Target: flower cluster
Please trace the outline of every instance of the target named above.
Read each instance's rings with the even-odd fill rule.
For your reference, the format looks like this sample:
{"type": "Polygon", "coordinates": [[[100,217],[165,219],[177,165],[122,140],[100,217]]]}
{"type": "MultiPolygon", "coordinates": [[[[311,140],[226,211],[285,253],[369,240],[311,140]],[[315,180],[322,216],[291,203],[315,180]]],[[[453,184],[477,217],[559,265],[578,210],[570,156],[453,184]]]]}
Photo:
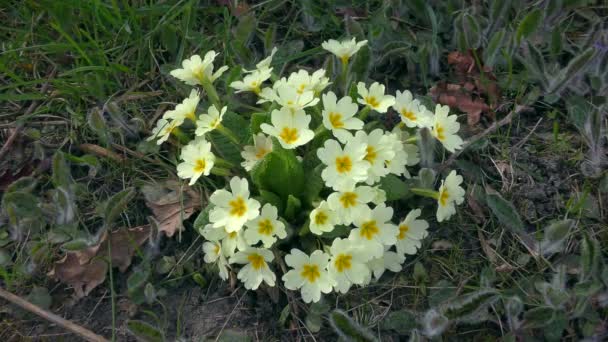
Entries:
{"type": "MultiPolygon", "coordinates": [[[[278,206],[251,194],[262,191],[247,180],[236,175],[229,180],[229,189],[218,189],[209,197],[208,222],[200,232],[206,240],[203,245],[205,262],[217,264],[221,279],[228,279],[232,269],[247,289],[257,289],[262,282],[273,287],[277,280],[271,264],[278,258],[285,258],[279,264],[287,268],[281,278],[286,289],[301,291],[304,302],[319,302],[322,293],[338,292],[345,293],[354,285],[363,286],[380,277],[387,270],[399,272],[407,255],[415,254],[428,234],[429,223],[421,218],[422,210],[416,207],[401,217],[388,203],[382,180],[387,176],[411,178],[410,170],[421,160],[416,142],[419,130],[425,129],[451,153],[462,147],[463,141],[457,134],[459,125],[447,106],[437,105],[432,112],[408,91],[397,91],[395,96],[386,93],[385,86],[377,82],[368,85],[362,81],[353,86],[357,97],[338,96],[339,89],[327,90],[332,84],[324,69],[313,71],[299,70],[281,78],[275,77],[271,66],[276,47],[270,56],[257,64],[254,70],[246,70],[243,79],[229,84],[237,93],[249,92],[257,97],[257,104],[265,107],[267,119],[251,139],[252,145],[242,146],[242,169],[252,173],[275,149],[293,154],[299,162],[310,149],[311,142],[315,141],[313,155],[316,159],[325,191],[300,209],[308,212],[305,222],[289,221],[282,217],[278,206]],[[389,131],[380,128],[367,128],[366,121],[369,114],[381,116],[391,108],[399,114],[402,122],[389,131]],[[294,229],[300,236],[308,232],[317,236],[322,248],[305,253],[291,236],[294,229]],[[277,81],[267,84],[271,78],[277,81]]],[[[222,106],[213,84],[228,67],[223,66],[214,72],[215,51],[210,51],[202,58],[196,55],[182,62],[183,68],[172,71],[171,75],[189,85],[202,87],[211,103],[204,113],[196,114],[202,94],[196,89],[181,103],[163,115],[150,138],[161,144],[172,136],[181,137],[180,125],[189,122],[194,135],[181,150],[178,176],[194,184],[202,176],[209,176],[223,161],[214,152],[207,135],[214,130],[239,144],[233,132],[222,124],[228,107],[222,106]]],[[[452,170],[437,189],[421,192],[437,201],[436,220],[440,222],[450,218],[464,198],[463,179],[452,170]]],[[[368,42],[353,39],[341,42],[333,40],[323,43],[323,48],[336,55],[347,74],[349,59],[368,42]]],[[[341,80],[349,80],[344,73],[341,80]]]]}

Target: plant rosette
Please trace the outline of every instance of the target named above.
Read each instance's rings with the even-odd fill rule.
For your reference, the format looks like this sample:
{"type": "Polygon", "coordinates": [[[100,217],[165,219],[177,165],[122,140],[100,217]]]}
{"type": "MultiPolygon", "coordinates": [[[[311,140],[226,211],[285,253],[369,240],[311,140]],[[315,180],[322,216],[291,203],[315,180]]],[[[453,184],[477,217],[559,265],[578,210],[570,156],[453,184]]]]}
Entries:
{"type": "MultiPolygon", "coordinates": [[[[242,79],[223,86],[225,92],[232,88],[236,94],[249,92],[258,98],[256,102],[243,106],[217,90],[227,66],[214,67],[216,52],[210,51],[202,58],[197,54],[183,61],[182,67],[171,72],[172,76],[194,87],[188,98],[164,114],[148,139],[175,145],[181,150],[176,170],[179,177],[192,184],[202,184],[211,191],[208,208],[201,212],[194,225],[203,237],[204,262],[216,265],[220,277],[226,281],[232,273],[249,289],[255,290],[262,286],[275,286],[279,281],[289,290],[300,291],[304,302],[318,302],[324,293],[346,293],[354,286],[365,286],[378,279],[386,271],[399,272],[406,258],[416,253],[428,233],[429,222],[420,218],[424,206],[436,204],[436,218],[439,223],[449,219],[464,200],[463,178],[453,171],[434,188],[434,174],[428,170],[411,176],[420,159],[418,144],[425,137],[439,141],[448,153],[462,148],[463,140],[458,136],[459,124],[446,106],[437,105],[433,112],[406,90],[396,92],[395,96],[386,93],[385,86],[376,82],[344,85],[358,96],[340,96],[339,82],[332,83],[323,68],[315,71],[298,70],[283,78],[273,73],[272,60],[276,49],[252,70],[243,69],[242,79]],[[390,108],[398,113],[402,121],[389,132],[372,119],[386,114],[390,108]],[[409,213],[399,214],[390,205],[401,200],[410,207],[409,213]],[[414,195],[431,198],[435,201],[418,200],[414,195]]],[[[367,41],[331,40],[323,44],[323,48],[334,54],[341,70],[336,78],[347,83],[350,59],[367,41]]]]}

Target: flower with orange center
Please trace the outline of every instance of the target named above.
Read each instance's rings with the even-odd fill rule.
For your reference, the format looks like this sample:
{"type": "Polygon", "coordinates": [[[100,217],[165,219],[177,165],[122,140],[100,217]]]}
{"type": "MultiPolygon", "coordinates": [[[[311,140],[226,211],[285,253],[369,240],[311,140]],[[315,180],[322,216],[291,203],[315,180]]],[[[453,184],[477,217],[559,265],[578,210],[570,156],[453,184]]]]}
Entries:
{"type": "Polygon", "coordinates": [[[256,164],[260,161],[269,153],[273,151],[273,145],[272,138],[267,136],[262,133],[258,133],[254,138],[254,145],[244,146],[243,151],[240,153],[244,160],[241,164],[246,171],[251,171],[256,164]]]}
{"type": "Polygon", "coordinates": [[[230,88],[236,89],[236,93],[248,91],[258,94],[261,92],[260,85],[271,77],[272,68],[266,68],[268,69],[256,70],[248,74],[240,81],[235,81],[230,84],[230,88]]]}
{"type": "Polygon", "coordinates": [[[207,263],[217,263],[219,270],[219,274],[221,279],[226,280],[228,279],[228,268],[229,266],[225,256],[221,247],[221,243],[218,241],[208,241],[203,244],[204,260],[207,263]]]}
{"type": "Polygon", "coordinates": [[[247,221],[252,220],[259,216],[259,212],[260,204],[257,200],[249,198],[249,191],[247,179],[243,178],[233,177],[230,181],[231,192],[223,189],[215,191],[210,197],[210,202],[214,205],[209,214],[209,219],[215,228],[225,227],[227,232],[232,232],[239,231],[247,221]]]}
{"type": "Polygon", "coordinates": [[[198,179],[202,175],[208,176],[215,162],[215,156],[211,151],[211,144],[201,138],[192,141],[181,150],[180,158],[184,161],[177,165],[177,173],[180,178],[186,179],[190,179],[189,185],[193,185],[198,179]]]}
{"type": "Polygon", "coordinates": [[[147,141],[151,141],[156,140],[157,145],[160,145],[167,140],[174,131],[178,129],[183,122],[183,118],[178,118],[174,120],[169,120],[162,118],[158,120],[156,125],[152,132],[151,136],[147,138],[147,141]]]}
{"type": "Polygon", "coordinates": [[[343,190],[349,190],[353,188],[357,182],[364,181],[367,177],[367,170],[370,164],[365,160],[366,146],[354,140],[347,142],[343,149],[336,140],[331,139],[326,141],[324,146],[317,150],[317,156],[327,167],[323,170],[321,175],[326,185],[338,191],[343,190]]]}
{"type": "Polygon", "coordinates": [[[271,114],[271,125],[264,123],[260,127],[265,134],[276,137],[283,148],[288,149],[292,149],[305,144],[314,138],[314,132],[308,128],[311,120],[311,116],[307,115],[302,109],[292,113],[288,108],[283,107],[279,110],[274,110],[271,114]]]}
{"type": "Polygon", "coordinates": [[[322,201],[315,209],[310,212],[309,219],[310,219],[309,228],[312,233],[317,235],[321,235],[325,232],[331,232],[339,221],[334,210],[332,210],[326,201],[322,201]]]}
{"type": "Polygon", "coordinates": [[[438,195],[437,199],[438,203],[438,207],[436,215],[438,222],[448,219],[456,212],[455,205],[461,204],[464,200],[465,190],[460,185],[463,181],[463,177],[459,175],[453,170],[442,182],[438,191],[438,195]]]}
{"type": "Polygon", "coordinates": [[[395,104],[395,97],[391,95],[385,95],[385,86],[375,82],[367,89],[364,82],[358,82],[357,87],[358,93],[360,97],[357,101],[361,104],[367,106],[371,109],[379,113],[386,113],[389,107],[395,104]]]}
{"type": "Polygon", "coordinates": [[[329,260],[328,270],[330,277],[334,279],[335,283],[334,288],[341,293],[346,293],[353,284],[358,285],[362,285],[369,276],[370,271],[366,264],[371,258],[369,252],[360,244],[349,239],[335,238],[330,248],[331,259],[329,260]]]}
{"type": "Polygon", "coordinates": [[[225,72],[228,68],[227,66],[223,66],[214,72],[214,67],[213,62],[218,53],[212,50],[205,54],[203,59],[198,55],[193,55],[190,59],[185,59],[182,63],[182,68],[171,70],[170,75],[184,82],[189,85],[195,86],[196,85],[201,85],[204,83],[211,83],[225,72]]]}
{"type": "Polygon", "coordinates": [[[359,243],[368,251],[372,257],[381,257],[384,250],[384,246],[392,246],[396,241],[397,227],[390,222],[393,214],[393,209],[381,203],[372,210],[368,208],[362,212],[359,216],[354,219],[354,224],[357,228],[352,230],[348,239],[359,243]]]}
{"type": "Polygon", "coordinates": [[[244,234],[245,238],[250,245],[254,245],[260,241],[262,241],[265,248],[270,248],[277,239],[283,239],[287,236],[284,224],[278,218],[278,209],[272,205],[268,203],[262,207],[260,216],[246,223],[247,229],[244,234]]]}
{"type": "Polygon", "coordinates": [[[201,115],[196,123],[197,127],[194,133],[198,136],[203,136],[207,133],[218,128],[220,126],[227,109],[226,105],[219,110],[214,106],[216,105],[211,105],[208,109],[207,113],[201,115]]]}
{"type": "Polygon", "coordinates": [[[397,91],[396,96],[395,103],[392,108],[399,114],[402,121],[407,127],[429,127],[432,121],[432,113],[416,99],[414,99],[412,93],[406,89],[404,92],[397,91]]]}
{"type": "Polygon", "coordinates": [[[246,289],[256,290],[262,282],[264,282],[271,287],[275,285],[276,277],[268,265],[268,262],[274,261],[274,255],[270,250],[262,248],[250,248],[238,252],[228,260],[231,263],[244,264],[244,265],[237,274],[237,278],[243,282],[246,289]]]}
{"type": "Polygon", "coordinates": [[[421,245],[421,240],[425,238],[428,234],[427,230],[429,226],[427,221],[418,219],[421,213],[421,209],[416,209],[409,212],[402,222],[398,226],[398,231],[396,244],[397,252],[400,254],[415,254],[417,250],[421,245]]]}
{"type": "Polygon", "coordinates": [[[168,111],[164,113],[163,118],[173,120],[182,120],[188,119],[195,123],[196,119],[196,111],[198,104],[200,100],[200,96],[197,90],[193,89],[190,94],[188,98],[185,99],[172,110],[168,111]]]}
{"type": "Polygon", "coordinates": [[[457,115],[449,115],[449,107],[436,104],[435,114],[433,118],[431,134],[438,140],[441,142],[445,149],[453,153],[457,149],[462,148],[463,141],[461,137],[457,135],[460,125],[457,121],[457,115]]]}
{"type": "Polygon", "coordinates": [[[336,95],[331,91],[322,95],[323,109],[322,113],[323,119],[323,124],[326,129],[331,130],[334,135],[339,134],[343,131],[350,130],[359,130],[363,128],[363,121],[355,117],[358,110],[358,105],[352,102],[351,97],[345,96],[338,101],[336,95]]]}
{"type": "Polygon", "coordinates": [[[329,255],[317,249],[309,256],[298,249],[292,249],[290,253],[285,256],[285,263],[292,269],[282,276],[286,289],[295,290],[301,289],[302,298],[305,303],[318,302],[321,298],[321,293],[331,293],[335,281],[328,276],[327,268],[329,261],[329,255]]]}
{"type": "Polygon", "coordinates": [[[327,200],[330,208],[334,211],[340,222],[342,224],[348,225],[352,223],[354,219],[368,208],[368,203],[372,202],[376,193],[372,187],[366,186],[358,186],[351,190],[339,192],[335,192],[329,195],[327,200]]]}
{"type": "Polygon", "coordinates": [[[363,46],[367,45],[367,40],[357,42],[355,38],[353,38],[350,40],[347,39],[342,41],[331,39],[322,43],[322,48],[332,53],[338,57],[343,64],[347,64],[350,58],[362,48],[363,46]]]}

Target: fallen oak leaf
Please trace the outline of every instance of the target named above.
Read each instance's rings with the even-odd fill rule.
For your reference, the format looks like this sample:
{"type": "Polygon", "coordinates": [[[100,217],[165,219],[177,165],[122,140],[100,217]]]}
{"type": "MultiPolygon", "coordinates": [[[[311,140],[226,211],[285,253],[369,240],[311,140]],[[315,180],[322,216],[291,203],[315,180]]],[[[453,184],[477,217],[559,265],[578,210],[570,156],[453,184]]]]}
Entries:
{"type": "Polygon", "coordinates": [[[152,211],[158,224],[158,230],[164,232],[169,237],[173,236],[175,232],[183,228],[182,222],[190,217],[193,213],[201,209],[201,203],[199,194],[191,188],[187,186],[182,186],[179,182],[173,181],[168,181],[163,185],[144,185],[141,190],[143,192],[147,205],[152,211]]]}
{"type": "Polygon", "coordinates": [[[490,106],[485,103],[482,99],[473,99],[472,97],[465,87],[455,84],[451,84],[443,82],[440,82],[431,88],[430,92],[435,102],[445,105],[447,105],[452,108],[457,108],[461,111],[467,113],[467,122],[469,126],[474,126],[479,122],[481,113],[490,111],[490,106]]]}
{"type": "Polygon", "coordinates": [[[77,298],[81,298],[87,295],[96,287],[105,281],[108,266],[106,262],[98,258],[95,258],[84,264],[81,265],[77,252],[69,252],[61,260],[56,261],[53,268],[48,275],[74,288],[75,293],[77,298]]]}
{"type": "Polygon", "coordinates": [[[108,252],[110,252],[110,259],[113,267],[117,267],[123,274],[130,265],[136,249],[144,243],[149,238],[151,230],[150,225],[146,225],[127,229],[120,229],[110,233],[104,232],[98,244],[91,246],[79,251],[69,252],[60,260],[55,262],[54,266],[48,275],[74,288],[77,299],[87,295],[96,287],[105,281],[108,266],[107,262],[108,258],[108,252]]]}

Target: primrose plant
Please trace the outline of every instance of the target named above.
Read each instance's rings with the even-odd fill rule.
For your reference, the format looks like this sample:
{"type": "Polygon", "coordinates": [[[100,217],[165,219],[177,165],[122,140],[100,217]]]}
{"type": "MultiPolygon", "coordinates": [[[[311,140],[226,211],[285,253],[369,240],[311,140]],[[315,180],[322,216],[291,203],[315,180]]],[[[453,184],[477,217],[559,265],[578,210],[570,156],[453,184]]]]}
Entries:
{"type": "MultiPolygon", "coordinates": [[[[412,178],[409,171],[420,161],[417,143],[421,130],[426,130],[451,153],[462,147],[463,140],[457,135],[459,125],[447,106],[437,105],[433,114],[408,91],[397,91],[396,96],[387,94],[385,86],[377,82],[349,84],[349,61],[368,41],[332,40],[323,43],[322,47],[335,55],[342,68],[333,84],[322,69],[314,71],[299,70],[281,78],[273,73],[272,60],[277,48],[253,70],[244,69],[242,79],[228,84],[236,93],[251,93],[224,98],[243,97],[241,102],[233,101],[236,113],[228,110],[233,104],[220,98],[214,84],[228,68],[224,66],[214,70],[215,51],[208,51],[202,59],[198,54],[183,61],[182,68],[171,71],[172,76],[195,88],[185,100],[162,116],[149,139],[160,144],[167,141],[182,147],[176,174],[192,185],[206,176],[205,186],[209,187],[229,177],[228,188],[215,190],[209,198],[209,206],[203,211],[204,221],[199,230],[206,241],[203,245],[205,263],[216,263],[221,279],[228,279],[233,270],[247,289],[257,289],[262,282],[274,287],[278,279],[275,272],[281,270],[283,286],[291,290],[301,290],[304,302],[318,302],[322,293],[338,292],[346,294],[353,285],[364,286],[387,271],[399,272],[407,255],[415,254],[427,234],[428,222],[420,218],[422,211],[419,207],[401,215],[388,205],[387,194],[394,186],[412,178]],[[214,139],[218,134],[240,150],[241,159],[237,164],[224,159],[221,148],[214,139]],[[399,113],[402,122],[386,132],[378,119],[391,108],[399,113]],[[229,115],[235,116],[249,127],[245,138],[240,137],[226,122],[229,115]],[[209,106],[202,114],[198,110],[201,94],[200,89],[207,95],[209,106]],[[242,102],[256,97],[258,102],[243,106],[242,102]],[[399,183],[386,182],[387,176],[399,183]]],[[[418,189],[417,194],[433,198],[437,204],[436,219],[440,222],[450,218],[464,198],[463,179],[452,170],[437,189],[418,189]]]]}

